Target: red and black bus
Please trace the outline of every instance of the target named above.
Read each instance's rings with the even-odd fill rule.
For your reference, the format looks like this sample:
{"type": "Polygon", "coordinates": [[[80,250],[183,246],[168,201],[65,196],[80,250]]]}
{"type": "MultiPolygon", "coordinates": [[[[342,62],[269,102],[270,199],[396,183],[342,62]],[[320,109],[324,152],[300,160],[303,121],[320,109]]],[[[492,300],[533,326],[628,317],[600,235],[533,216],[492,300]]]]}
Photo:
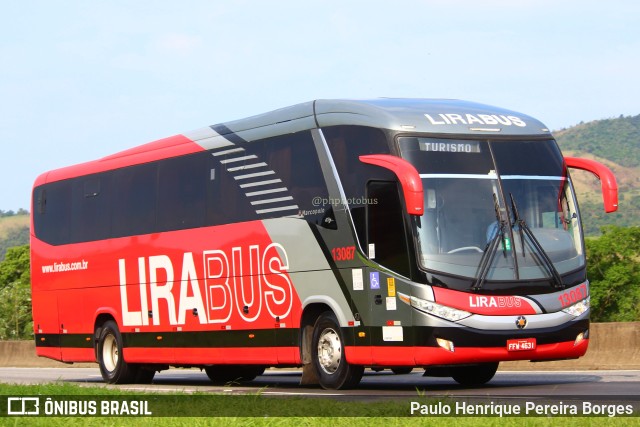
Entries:
{"type": "Polygon", "coordinates": [[[171,367],[201,367],[213,381],[251,380],[268,367],[303,366],[303,381],[327,388],[354,387],[366,368],[408,372],[417,366],[434,375],[449,375],[462,384],[483,384],[493,377],[500,361],[575,359],[585,354],[589,340],[589,288],[580,215],[568,168],[588,169],[601,179],[606,212],[617,210],[617,186],[611,171],[593,160],[563,157],[548,128],[527,115],[480,104],[453,100],[383,99],[364,101],[319,100],[166,138],[94,161],[44,173],[35,180],[32,198],[31,251],[34,325],[37,355],[67,362],[98,362],[104,380],[111,383],[150,382],[156,372],[171,367]]]}

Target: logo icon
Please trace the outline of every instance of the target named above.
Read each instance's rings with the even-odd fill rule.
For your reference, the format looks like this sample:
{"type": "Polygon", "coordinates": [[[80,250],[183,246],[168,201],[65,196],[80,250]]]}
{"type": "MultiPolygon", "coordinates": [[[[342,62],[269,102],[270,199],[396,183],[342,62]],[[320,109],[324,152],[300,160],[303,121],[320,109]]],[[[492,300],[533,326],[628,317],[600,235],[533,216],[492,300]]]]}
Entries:
{"type": "Polygon", "coordinates": [[[527,325],[527,320],[524,316],[520,316],[516,319],[515,323],[517,328],[520,329],[524,329],[527,325]]]}
{"type": "Polygon", "coordinates": [[[39,397],[9,397],[7,404],[8,406],[7,415],[39,415],[40,410],[39,407],[39,397]]]}

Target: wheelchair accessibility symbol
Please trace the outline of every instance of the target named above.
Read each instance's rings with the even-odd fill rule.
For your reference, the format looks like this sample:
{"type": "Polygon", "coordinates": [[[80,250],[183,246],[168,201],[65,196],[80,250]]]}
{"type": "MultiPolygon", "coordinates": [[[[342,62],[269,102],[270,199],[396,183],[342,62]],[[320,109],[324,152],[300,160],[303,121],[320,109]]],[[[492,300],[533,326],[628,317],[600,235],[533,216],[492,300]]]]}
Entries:
{"type": "Polygon", "coordinates": [[[370,289],[380,289],[379,272],[370,272],[370,289]]]}

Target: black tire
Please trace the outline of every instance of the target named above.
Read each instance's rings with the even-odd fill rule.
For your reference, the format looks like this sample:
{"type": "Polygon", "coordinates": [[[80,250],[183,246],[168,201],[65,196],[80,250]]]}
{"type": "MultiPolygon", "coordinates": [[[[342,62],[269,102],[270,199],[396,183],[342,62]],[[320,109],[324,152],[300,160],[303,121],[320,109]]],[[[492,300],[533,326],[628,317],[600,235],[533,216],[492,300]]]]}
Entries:
{"type": "Polygon", "coordinates": [[[212,365],[204,368],[205,371],[210,380],[215,383],[244,382],[252,381],[258,376],[264,374],[265,367],[258,365],[212,365]]]}
{"type": "Polygon", "coordinates": [[[144,368],[139,368],[135,379],[135,383],[142,384],[151,384],[154,377],[157,371],[153,370],[144,368]]]}
{"type": "Polygon", "coordinates": [[[490,381],[494,376],[498,368],[499,362],[493,362],[491,363],[483,363],[475,365],[455,367],[450,368],[451,377],[460,384],[466,386],[476,386],[483,385],[490,381]]]}
{"type": "Polygon", "coordinates": [[[326,389],[345,389],[354,387],[359,383],[362,377],[364,370],[363,366],[349,364],[344,356],[344,342],[341,330],[336,318],[332,312],[328,311],[320,315],[315,324],[312,337],[312,363],[317,374],[321,386],[326,389]]]}
{"type": "Polygon", "coordinates": [[[138,366],[127,364],[122,356],[123,354],[123,344],[122,337],[118,329],[117,324],[113,321],[106,321],[101,329],[97,345],[97,359],[100,369],[101,374],[105,382],[112,384],[121,384],[134,383],[138,374],[138,366]]]}
{"type": "Polygon", "coordinates": [[[413,367],[398,367],[396,368],[391,368],[391,370],[394,374],[399,375],[404,375],[409,374],[413,371],[413,367]]]}

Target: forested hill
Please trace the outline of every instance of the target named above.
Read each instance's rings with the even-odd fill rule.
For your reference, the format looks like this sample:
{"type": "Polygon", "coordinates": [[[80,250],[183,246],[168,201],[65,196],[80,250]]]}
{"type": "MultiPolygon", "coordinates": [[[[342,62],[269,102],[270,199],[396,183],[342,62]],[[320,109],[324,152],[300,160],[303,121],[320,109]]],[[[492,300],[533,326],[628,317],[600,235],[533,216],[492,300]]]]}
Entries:
{"type": "Polygon", "coordinates": [[[625,167],[640,167],[640,115],[600,120],[579,124],[553,133],[563,150],[585,153],[611,161],[625,167]]]}
{"type": "Polygon", "coordinates": [[[30,224],[28,212],[21,209],[16,213],[12,211],[7,211],[7,212],[0,210],[0,261],[4,260],[5,254],[7,249],[14,246],[20,246],[29,244],[29,228],[30,224]]]}
{"type": "Polygon", "coordinates": [[[587,172],[579,171],[572,171],[572,176],[576,185],[586,235],[598,235],[601,227],[608,224],[623,226],[640,226],[640,115],[600,120],[584,123],[565,129],[553,132],[565,156],[574,156],[592,158],[609,166],[615,173],[619,189],[619,211],[613,214],[605,214],[602,207],[599,181],[587,172]]]}

